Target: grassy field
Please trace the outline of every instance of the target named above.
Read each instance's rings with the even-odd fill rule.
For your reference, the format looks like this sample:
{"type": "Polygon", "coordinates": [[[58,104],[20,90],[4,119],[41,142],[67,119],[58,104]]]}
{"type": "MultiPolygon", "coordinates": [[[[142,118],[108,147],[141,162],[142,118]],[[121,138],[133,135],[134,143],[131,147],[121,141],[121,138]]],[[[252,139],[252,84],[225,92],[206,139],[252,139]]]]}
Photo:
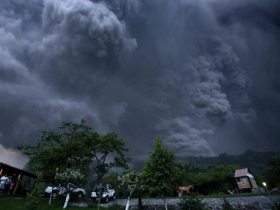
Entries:
{"type": "MultiPolygon", "coordinates": [[[[26,210],[25,205],[25,203],[26,199],[22,197],[3,196],[1,197],[0,198],[0,210],[26,210]]],[[[63,199],[53,199],[51,205],[48,204],[48,198],[41,198],[40,201],[40,207],[37,209],[44,210],[62,210],[64,201],[63,199]]],[[[84,208],[72,206],[67,206],[66,210],[67,209],[72,210],[91,209],[93,210],[98,208],[96,208],[92,207],[94,206],[88,207],[84,207],[84,208]]]]}

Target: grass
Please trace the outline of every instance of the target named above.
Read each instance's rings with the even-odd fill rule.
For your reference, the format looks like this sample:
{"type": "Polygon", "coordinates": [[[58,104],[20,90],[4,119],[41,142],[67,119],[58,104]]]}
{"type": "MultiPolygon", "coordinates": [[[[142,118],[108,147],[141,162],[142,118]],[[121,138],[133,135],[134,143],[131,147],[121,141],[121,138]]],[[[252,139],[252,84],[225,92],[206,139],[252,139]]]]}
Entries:
{"type": "MultiPolygon", "coordinates": [[[[268,196],[268,194],[266,193],[259,193],[261,194],[255,193],[241,193],[239,194],[213,194],[205,196],[200,196],[203,198],[217,198],[232,197],[245,197],[260,196],[268,196]]],[[[271,193],[271,196],[276,195],[278,195],[279,197],[280,193],[278,192],[274,192],[276,193],[271,193]]]]}
{"type": "MultiPolygon", "coordinates": [[[[25,207],[25,203],[26,199],[23,197],[1,196],[3,197],[0,197],[0,210],[27,210],[25,207]]],[[[40,201],[39,208],[37,209],[42,210],[61,210],[63,209],[64,199],[53,199],[50,206],[48,203],[49,203],[49,199],[47,198],[41,198],[40,201]]],[[[87,207],[81,207],[71,206],[67,206],[67,208],[65,209],[72,210],[90,209],[94,210],[98,208],[96,207],[91,206],[87,207]]],[[[106,209],[104,208],[99,208],[102,209],[106,209]]]]}

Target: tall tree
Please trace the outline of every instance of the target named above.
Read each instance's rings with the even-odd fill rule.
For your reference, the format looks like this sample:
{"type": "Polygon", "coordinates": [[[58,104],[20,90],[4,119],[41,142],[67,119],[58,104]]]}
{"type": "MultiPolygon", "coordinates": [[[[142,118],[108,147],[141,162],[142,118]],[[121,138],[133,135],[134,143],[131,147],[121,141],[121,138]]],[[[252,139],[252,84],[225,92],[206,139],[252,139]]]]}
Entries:
{"type": "MultiPolygon", "coordinates": [[[[63,208],[64,209],[67,207],[69,199],[70,199],[70,194],[72,186],[73,188],[76,187],[73,183],[77,183],[77,181],[83,179],[84,175],[79,172],[81,171],[77,170],[69,169],[68,168],[62,172],[59,172],[58,168],[56,172],[55,178],[59,180],[65,185],[61,186],[66,189],[66,197],[63,208]]],[[[50,196],[50,200],[51,202],[51,197],[53,196],[50,196]]]]}
{"type": "Polygon", "coordinates": [[[99,138],[99,134],[91,132],[91,128],[87,126],[86,121],[83,120],[79,123],[63,122],[60,127],[61,132],[49,131],[42,131],[41,135],[38,139],[37,145],[20,145],[16,147],[22,151],[23,155],[27,156],[29,159],[27,165],[35,170],[42,171],[44,180],[51,183],[55,181],[56,168],[60,168],[62,170],[68,168],[73,168],[81,170],[84,175],[88,173],[90,164],[92,156],[88,148],[88,144],[90,144],[88,137],[89,133],[91,133],[91,137],[99,138]]]}
{"type": "Polygon", "coordinates": [[[269,167],[266,174],[266,178],[268,181],[268,186],[272,188],[274,187],[278,187],[280,190],[280,180],[279,176],[280,172],[280,156],[276,157],[272,159],[272,160],[268,162],[268,167],[269,167]]]}
{"type": "Polygon", "coordinates": [[[27,165],[35,169],[43,172],[44,181],[51,183],[55,182],[56,167],[62,170],[69,168],[81,171],[85,176],[81,183],[85,182],[92,163],[98,178],[102,177],[107,173],[109,168],[118,167],[128,168],[127,162],[130,159],[125,157],[124,152],[129,151],[125,147],[125,142],[121,139],[117,138],[117,134],[113,132],[104,135],[100,135],[92,130],[87,124],[85,120],[81,120],[81,123],[63,122],[60,128],[61,132],[47,131],[42,131],[42,133],[38,140],[37,145],[20,145],[17,147],[25,156],[29,157],[29,161],[27,165]],[[110,155],[115,158],[111,161],[106,161],[106,158],[110,155]]]}
{"type": "Polygon", "coordinates": [[[155,146],[154,150],[149,152],[150,156],[150,160],[146,161],[142,173],[141,180],[144,188],[148,193],[150,195],[154,197],[159,197],[163,199],[166,210],[167,208],[166,201],[166,197],[172,195],[176,187],[176,182],[178,179],[179,172],[178,168],[175,163],[175,153],[171,151],[166,148],[162,147],[162,142],[160,139],[156,139],[155,146]]]}
{"type": "MultiPolygon", "coordinates": [[[[135,189],[138,189],[138,194],[141,187],[138,185],[140,185],[141,173],[138,173],[134,171],[131,171],[126,173],[122,176],[118,176],[118,180],[120,183],[120,185],[126,185],[129,191],[129,194],[125,210],[128,210],[130,205],[131,196],[135,189]]],[[[139,197],[138,195],[138,207],[140,207],[139,209],[143,208],[142,207],[142,203],[141,196],[139,197]]]]}
{"type": "Polygon", "coordinates": [[[102,136],[101,135],[99,139],[96,139],[93,135],[92,142],[92,146],[90,149],[92,153],[92,157],[93,161],[91,163],[92,168],[96,174],[97,176],[97,181],[100,183],[103,176],[108,173],[108,171],[112,168],[116,167],[120,168],[127,169],[129,168],[128,163],[131,159],[129,157],[125,157],[124,153],[128,151],[128,150],[129,149],[125,148],[125,143],[123,139],[118,138],[118,134],[114,132],[110,132],[102,136]],[[112,161],[108,162],[107,160],[109,156],[112,161]]]}

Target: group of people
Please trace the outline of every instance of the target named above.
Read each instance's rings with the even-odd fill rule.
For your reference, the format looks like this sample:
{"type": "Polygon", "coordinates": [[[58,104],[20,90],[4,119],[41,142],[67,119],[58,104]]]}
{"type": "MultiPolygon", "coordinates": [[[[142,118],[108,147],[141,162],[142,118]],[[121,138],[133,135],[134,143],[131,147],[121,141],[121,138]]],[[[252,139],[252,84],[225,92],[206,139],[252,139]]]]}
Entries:
{"type": "Polygon", "coordinates": [[[8,194],[6,193],[11,194],[14,188],[14,183],[11,176],[9,176],[6,174],[2,176],[0,180],[0,193],[6,194],[8,194]]]}

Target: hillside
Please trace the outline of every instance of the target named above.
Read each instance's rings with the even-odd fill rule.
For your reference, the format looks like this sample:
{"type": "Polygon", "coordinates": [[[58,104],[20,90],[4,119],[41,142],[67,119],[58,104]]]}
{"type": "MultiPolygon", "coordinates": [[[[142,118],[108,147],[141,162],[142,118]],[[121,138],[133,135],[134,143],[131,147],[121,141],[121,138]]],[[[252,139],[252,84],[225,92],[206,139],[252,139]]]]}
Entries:
{"type": "Polygon", "coordinates": [[[242,167],[249,167],[253,174],[254,173],[258,175],[263,176],[268,168],[267,163],[276,157],[280,157],[280,152],[261,152],[249,150],[247,150],[247,151],[239,155],[231,155],[224,153],[216,157],[196,157],[192,156],[184,157],[177,157],[179,163],[190,163],[195,166],[198,167],[206,167],[220,165],[226,165],[231,164],[238,165],[242,167]]]}
{"type": "MultiPolygon", "coordinates": [[[[260,176],[264,176],[267,169],[268,168],[267,163],[271,160],[276,157],[280,157],[280,152],[262,152],[250,150],[247,150],[247,151],[239,155],[230,155],[226,153],[223,153],[216,157],[205,157],[201,156],[197,157],[193,156],[177,157],[177,163],[191,164],[196,167],[201,167],[206,168],[210,166],[225,165],[233,164],[234,165],[238,165],[242,167],[249,167],[252,172],[252,173],[260,176]]],[[[144,162],[139,160],[136,160],[132,162],[133,165],[136,170],[141,170],[144,164],[144,162]]]]}

